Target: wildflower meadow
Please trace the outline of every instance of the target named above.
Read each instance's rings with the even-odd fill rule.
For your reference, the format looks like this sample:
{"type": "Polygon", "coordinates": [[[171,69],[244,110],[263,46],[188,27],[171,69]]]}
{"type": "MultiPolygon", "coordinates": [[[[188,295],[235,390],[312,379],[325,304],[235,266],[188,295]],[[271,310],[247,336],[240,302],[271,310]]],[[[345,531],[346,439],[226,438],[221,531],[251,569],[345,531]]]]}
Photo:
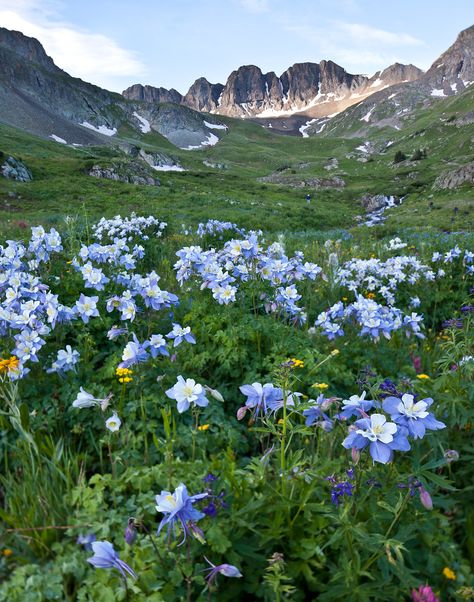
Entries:
{"type": "Polygon", "coordinates": [[[279,235],[213,219],[196,225],[166,223],[157,216],[130,215],[92,222],[82,217],[67,217],[53,229],[35,225],[17,237],[0,242],[0,601],[21,602],[51,600],[108,602],[119,601],[401,601],[427,602],[474,599],[474,491],[472,481],[474,402],[474,237],[466,233],[435,234],[407,229],[397,239],[360,230],[335,230],[320,236],[279,235]]]}

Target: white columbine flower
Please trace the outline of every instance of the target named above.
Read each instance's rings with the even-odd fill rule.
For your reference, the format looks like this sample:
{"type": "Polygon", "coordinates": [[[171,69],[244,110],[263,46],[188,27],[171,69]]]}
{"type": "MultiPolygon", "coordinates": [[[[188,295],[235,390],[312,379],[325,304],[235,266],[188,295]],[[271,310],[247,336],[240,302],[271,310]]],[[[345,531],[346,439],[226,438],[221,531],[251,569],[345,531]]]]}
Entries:
{"type": "Polygon", "coordinates": [[[114,414],[109,418],[107,420],[105,424],[107,429],[111,431],[111,432],[115,432],[119,430],[121,425],[121,421],[117,414],[114,411],[114,414]]]}
{"type": "Polygon", "coordinates": [[[420,401],[414,404],[414,396],[410,394],[403,394],[400,402],[397,407],[399,413],[403,415],[407,416],[407,418],[425,418],[430,414],[425,410],[428,408],[428,404],[424,401],[420,401]]]}
{"type": "Polygon", "coordinates": [[[397,431],[396,423],[388,422],[384,415],[375,413],[370,416],[370,425],[367,430],[358,429],[356,433],[368,439],[373,442],[378,440],[387,444],[393,442],[393,436],[397,431]]]}

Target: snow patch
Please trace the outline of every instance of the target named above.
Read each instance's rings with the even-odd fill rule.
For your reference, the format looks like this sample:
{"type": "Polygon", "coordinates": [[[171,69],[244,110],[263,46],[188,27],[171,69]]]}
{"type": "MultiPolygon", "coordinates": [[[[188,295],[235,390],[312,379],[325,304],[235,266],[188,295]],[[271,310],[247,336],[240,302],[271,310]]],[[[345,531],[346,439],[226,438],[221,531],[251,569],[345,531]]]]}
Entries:
{"type": "Polygon", "coordinates": [[[391,94],[388,98],[389,100],[395,97],[398,93],[395,93],[391,94]]]}
{"type": "Polygon", "coordinates": [[[105,125],[101,125],[97,127],[89,123],[84,121],[80,125],[87,128],[95,131],[99,133],[110,137],[116,134],[117,133],[117,129],[115,128],[111,129],[109,128],[105,125]]]}
{"type": "Polygon", "coordinates": [[[60,137],[54,134],[51,134],[49,137],[53,139],[55,141],[62,144],[67,144],[67,141],[60,137]]]}
{"type": "Polygon", "coordinates": [[[453,83],[452,85],[451,83],[451,88],[453,92],[457,92],[457,83],[453,83]]]}
{"type": "Polygon", "coordinates": [[[444,89],[433,89],[431,92],[431,96],[436,97],[444,97],[446,96],[443,90],[444,89]]]}
{"type": "Polygon", "coordinates": [[[380,86],[383,82],[383,80],[379,78],[377,78],[371,85],[370,87],[372,88],[380,86]]]}
{"type": "Polygon", "coordinates": [[[316,119],[312,119],[308,121],[303,125],[299,128],[299,131],[304,139],[309,137],[309,135],[306,130],[314,123],[318,120],[316,119]]]}
{"type": "Polygon", "coordinates": [[[368,123],[375,108],[375,106],[373,106],[367,113],[367,114],[363,116],[360,120],[360,121],[364,121],[368,123]]]}
{"type": "Polygon", "coordinates": [[[203,121],[204,125],[210,129],[216,129],[223,130],[227,130],[228,128],[226,125],[222,124],[218,124],[210,123],[206,121],[203,121]]]}
{"type": "Polygon", "coordinates": [[[193,150],[200,149],[206,146],[212,146],[216,144],[219,142],[219,138],[215,135],[211,133],[210,133],[204,141],[199,145],[190,145],[187,147],[183,147],[182,146],[183,150],[193,150]]]}
{"type": "Polygon", "coordinates": [[[151,127],[149,121],[143,117],[141,116],[136,112],[132,114],[139,120],[140,124],[140,128],[143,134],[144,133],[148,133],[151,131],[151,127]]]}
{"type": "Polygon", "coordinates": [[[182,172],[186,171],[184,168],[178,165],[157,165],[155,166],[151,166],[154,170],[158,171],[162,171],[164,172],[169,171],[182,172]]]}

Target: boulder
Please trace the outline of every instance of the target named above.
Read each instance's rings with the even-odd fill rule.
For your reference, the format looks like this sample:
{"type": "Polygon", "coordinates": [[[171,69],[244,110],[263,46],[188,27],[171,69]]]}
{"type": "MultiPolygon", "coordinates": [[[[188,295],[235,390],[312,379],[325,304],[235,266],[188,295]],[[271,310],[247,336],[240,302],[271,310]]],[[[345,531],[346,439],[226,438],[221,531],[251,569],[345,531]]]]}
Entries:
{"type": "Polygon", "coordinates": [[[7,156],[4,158],[0,153],[0,170],[2,175],[6,178],[15,180],[19,182],[27,182],[32,181],[33,177],[31,172],[29,168],[21,161],[11,156],[7,156]]]}
{"type": "Polygon", "coordinates": [[[472,185],[474,184],[474,162],[473,162],[454,170],[446,172],[440,175],[435,181],[433,188],[438,189],[454,189],[464,184],[468,183],[472,185]]]}

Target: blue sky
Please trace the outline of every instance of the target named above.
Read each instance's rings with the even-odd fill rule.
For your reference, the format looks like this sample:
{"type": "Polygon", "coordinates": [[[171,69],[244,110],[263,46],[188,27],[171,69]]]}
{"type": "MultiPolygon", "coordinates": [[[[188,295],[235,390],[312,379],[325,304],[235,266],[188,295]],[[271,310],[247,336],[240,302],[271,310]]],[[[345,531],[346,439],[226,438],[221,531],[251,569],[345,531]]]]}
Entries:
{"type": "Polygon", "coordinates": [[[231,71],[244,64],[257,64],[264,71],[275,71],[278,75],[295,62],[333,60],[351,72],[372,74],[394,62],[412,63],[425,69],[453,43],[459,31],[474,24],[474,2],[470,0],[429,1],[425,0],[180,0],[0,0],[0,25],[38,38],[58,65],[71,74],[111,90],[120,91],[135,82],[173,88],[185,93],[196,78],[204,76],[213,83],[224,83],[231,71]]]}

